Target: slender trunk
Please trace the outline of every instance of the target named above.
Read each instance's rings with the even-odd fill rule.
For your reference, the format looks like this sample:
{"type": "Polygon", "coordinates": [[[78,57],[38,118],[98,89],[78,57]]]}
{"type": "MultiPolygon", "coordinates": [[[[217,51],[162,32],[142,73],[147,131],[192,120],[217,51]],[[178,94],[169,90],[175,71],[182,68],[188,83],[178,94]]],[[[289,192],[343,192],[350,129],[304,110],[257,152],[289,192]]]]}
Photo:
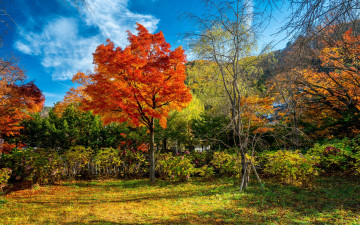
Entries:
{"type": "Polygon", "coordinates": [[[149,131],[150,129],[150,149],[149,153],[150,165],[150,180],[151,182],[155,182],[155,159],[154,142],[154,120],[152,117],[150,126],[149,131]]]}
{"type": "Polygon", "coordinates": [[[175,153],[178,154],[178,140],[176,138],[176,144],[175,153]]]}
{"type": "Polygon", "coordinates": [[[166,152],[167,146],[167,139],[165,136],[163,139],[162,146],[163,152],[166,152]]]}
{"type": "Polygon", "coordinates": [[[242,191],[246,188],[247,184],[246,178],[247,176],[247,170],[248,172],[247,168],[248,164],[247,164],[245,159],[244,166],[245,167],[242,167],[243,174],[242,172],[241,176],[242,174],[242,179],[240,187],[240,191],[242,191]]]}
{"type": "Polygon", "coordinates": [[[241,160],[241,174],[242,184],[244,181],[244,177],[246,173],[246,168],[245,155],[242,150],[240,154],[241,160]]]}

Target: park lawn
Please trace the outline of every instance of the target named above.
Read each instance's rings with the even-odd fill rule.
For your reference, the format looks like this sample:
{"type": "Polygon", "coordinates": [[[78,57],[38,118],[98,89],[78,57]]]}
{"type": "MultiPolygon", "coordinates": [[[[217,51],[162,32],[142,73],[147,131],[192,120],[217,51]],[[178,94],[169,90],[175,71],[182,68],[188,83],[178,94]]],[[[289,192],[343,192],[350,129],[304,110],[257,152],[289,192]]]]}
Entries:
{"type": "Polygon", "coordinates": [[[269,224],[360,224],[360,178],[320,178],[313,189],[300,188],[292,186],[283,186],[266,179],[265,191],[262,191],[256,183],[252,183],[246,192],[240,193],[230,178],[216,179],[209,181],[195,179],[185,183],[172,184],[160,180],[155,184],[151,184],[146,180],[121,180],[65,182],[59,185],[38,187],[14,192],[0,197],[0,224],[145,224],[269,224]]]}

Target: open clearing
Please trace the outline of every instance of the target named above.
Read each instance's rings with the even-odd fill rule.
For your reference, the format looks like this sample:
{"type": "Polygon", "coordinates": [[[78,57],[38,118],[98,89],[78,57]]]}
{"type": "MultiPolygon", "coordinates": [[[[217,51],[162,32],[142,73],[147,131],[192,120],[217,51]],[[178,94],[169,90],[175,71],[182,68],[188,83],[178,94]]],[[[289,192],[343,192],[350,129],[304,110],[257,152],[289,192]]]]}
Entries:
{"type": "Polygon", "coordinates": [[[0,197],[0,224],[141,224],[281,224],[360,224],[360,180],[355,178],[351,179],[335,178],[319,178],[314,189],[308,189],[289,186],[282,186],[266,179],[266,190],[262,191],[254,182],[245,193],[239,193],[230,179],[218,179],[210,181],[194,180],[186,183],[172,184],[162,181],[155,184],[149,184],[148,180],[113,180],[84,182],[86,181],[65,182],[60,185],[36,187],[32,189],[17,191],[0,197]]]}

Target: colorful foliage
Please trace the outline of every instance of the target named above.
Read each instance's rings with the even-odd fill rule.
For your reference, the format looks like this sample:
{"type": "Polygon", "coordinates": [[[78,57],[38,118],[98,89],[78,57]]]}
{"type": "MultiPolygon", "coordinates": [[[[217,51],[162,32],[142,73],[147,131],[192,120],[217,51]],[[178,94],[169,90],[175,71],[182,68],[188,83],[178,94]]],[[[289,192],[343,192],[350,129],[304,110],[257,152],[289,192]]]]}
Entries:
{"type": "Polygon", "coordinates": [[[83,73],[79,73],[75,75],[74,80],[84,85],[82,103],[82,107],[87,110],[91,110],[95,113],[101,115],[105,123],[116,122],[129,122],[135,126],[145,126],[149,129],[150,135],[150,180],[155,181],[155,159],[153,146],[154,140],[154,119],[158,119],[161,126],[166,128],[166,122],[169,112],[175,109],[179,110],[185,107],[192,99],[189,89],[185,86],[184,82],[186,77],[185,70],[186,57],[183,50],[180,46],[173,51],[170,50],[170,45],[166,42],[162,32],[155,34],[150,34],[144,26],[138,24],[137,28],[138,34],[137,36],[128,32],[128,39],[130,44],[124,49],[119,47],[115,48],[114,44],[109,39],[106,45],[99,45],[94,55],[95,73],[87,75],[83,73]]]}
{"type": "Polygon", "coordinates": [[[137,31],[139,32],[137,36],[128,32],[130,45],[124,49],[116,48],[112,42],[108,40],[107,45],[99,45],[94,55],[94,62],[96,66],[95,73],[87,75],[79,72],[74,78],[74,80],[84,85],[84,95],[91,98],[82,98],[83,107],[96,113],[101,115],[105,122],[122,122],[129,121],[136,126],[144,125],[149,126],[152,118],[159,119],[162,126],[166,127],[166,118],[171,109],[183,109],[191,100],[191,95],[184,83],[186,77],[185,70],[185,64],[186,60],[184,50],[180,47],[171,52],[170,45],[166,43],[162,32],[155,34],[150,34],[143,25],[138,24],[137,31]]]}
{"type": "Polygon", "coordinates": [[[40,111],[42,107],[44,102],[44,97],[41,92],[36,85],[32,82],[24,83],[26,77],[23,71],[18,67],[14,61],[7,61],[0,58],[0,64],[1,68],[0,73],[0,133],[2,137],[12,135],[18,134],[21,127],[18,125],[20,120],[27,118],[28,113],[40,111]]]}
{"type": "Polygon", "coordinates": [[[324,172],[328,174],[335,173],[345,173],[350,174],[357,170],[356,169],[357,162],[356,158],[358,150],[353,145],[354,141],[346,138],[342,140],[334,140],[330,142],[322,144],[316,143],[312,148],[308,150],[308,154],[315,156],[319,158],[319,166],[324,172]]]}
{"type": "Polygon", "coordinates": [[[351,29],[344,33],[340,40],[336,40],[331,36],[334,31],[332,29],[328,31],[329,40],[323,41],[319,57],[321,64],[305,69],[297,69],[299,89],[298,95],[303,101],[303,105],[307,110],[306,120],[312,123],[316,121],[318,128],[317,135],[327,136],[332,139],[334,134],[341,134],[347,136],[354,136],[360,132],[359,128],[360,98],[359,100],[360,88],[360,78],[358,75],[360,71],[359,60],[360,62],[360,36],[356,36],[351,29]]]}

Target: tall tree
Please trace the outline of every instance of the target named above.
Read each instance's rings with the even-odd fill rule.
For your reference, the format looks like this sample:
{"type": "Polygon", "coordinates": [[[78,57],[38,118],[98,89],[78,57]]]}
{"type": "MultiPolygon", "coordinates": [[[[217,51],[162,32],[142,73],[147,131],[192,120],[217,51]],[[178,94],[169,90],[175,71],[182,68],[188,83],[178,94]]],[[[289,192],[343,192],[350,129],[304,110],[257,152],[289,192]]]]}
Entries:
{"type": "MultiPolygon", "coordinates": [[[[329,128],[338,134],[341,133],[349,135],[359,134],[360,130],[358,129],[359,125],[360,104],[359,100],[360,92],[359,64],[360,60],[359,53],[360,55],[360,35],[356,35],[351,29],[344,33],[341,39],[329,39],[322,41],[322,48],[319,52],[318,56],[320,61],[320,65],[307,66],[307,68],[294,70],[298,77],[297,82],[301,91],[297,97],[301,97],[308,115],[310,120],[317,119],[322,131],[326,130],[324,126],[327,122],[327,128],[329,128]]],[[[334,32],[333,29],[329,29],[328,34],[334,32]]]]}
{"type": "Polygon", "coordinates": [[[208,13],[200,17],[194,15],[190,15],[195,21],[201,32],[190,33],[194,41],[192,44],[193,50],[203,59],[215,62],[219,76],[226,94],[226,97],[230,107],[231,123],[234,144],[237,148],[238,152],[238,157],[241,163],[242,184],[240,188],[241,190],[248,185],[248,172],[247,168],[252,168],[256,171],[252,161],[246,159],[246,155],[255,139],[259,137],[258,133],[250,133],[254,117],[256,117],[256,109],[260,108],[256,106],[260,101],[248,101],[250,95],[254,94],[254,83],[256,83],[256,77],[260,72],[256,66],[256,64],[259,58],[250,56],[254,53],[255,45],[255,38],[253,30],[253,22],[254,16],[252,11],[251,2],[246,0],[225,1],[205,0],[208,6],[208,13]]]}
{"type": "Polygon", "coordinates": [[[186,77],[185,69],[186,57],[183,50],[180,46],[173,51],[170,50],[170,45],[166,42],[162,32],[154,34],[150,34],[144,26],[138,24],[137,28],[138,36],[128,32],[128,39],[130,44],[124,49],[119,47],[115,48],[114,44],[109,39],[106,45],[99,45],[94,55],[95,73],[91,74],[78,73],[73,79],[84,85],[82,105],[85,110],[93,110],[95,114],[100,114],[106,123],[128,121],[135,126],[146,126],[150,134],[150,148],[149,152],[150,164],[150,181],[155,182],[154,121],[157,118],[161,126],[166,127],[166,119],[170,111],[175,109],[179,110],[183,108],[191,101],[192,97],[189,89],[184,84],[186,77]]]}
{"type": "Polygon", "coordinates": [[[2,58],[0,60],[0,139],[5,137],[17,135],[22,127],[18,124],[21,120],[28,117],[30,113],[40,111],[43,105],[45,99],[38,87],[33,82],[25,83],[26,76],[18,66],[15,58],[6,59],[2,58]]]}

